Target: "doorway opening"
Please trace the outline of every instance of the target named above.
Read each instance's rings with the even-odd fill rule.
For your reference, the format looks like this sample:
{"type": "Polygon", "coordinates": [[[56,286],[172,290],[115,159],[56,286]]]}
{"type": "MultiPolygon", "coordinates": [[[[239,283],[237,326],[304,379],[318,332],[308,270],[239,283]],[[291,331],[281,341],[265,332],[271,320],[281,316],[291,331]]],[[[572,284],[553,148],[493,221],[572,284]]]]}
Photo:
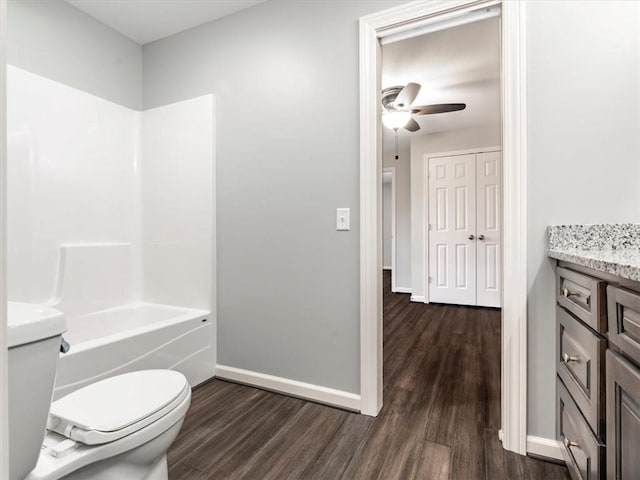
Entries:
{"type": "Polygon", "coordinates": [[[397,246],[396,242],[397,238],[397,219],[396,215],[397,209],[396,167],[384,167],[382,177],[382,210],[383,227],[382,225],[383,237],[382,241],[383,247],[383,270],[388,271],[390,276],[390,290],[397,293],[397,246]]]}
{"type": "MultiPolygon", "coordinates": [[[[462,449],[471,460],[464,468],[464,476],[481,479],[486,449],[497,443],[500,426],[500,310],[473,307],[500,307],[501,184],[500,33],[499,6],[467,15],[448,28],[413,31],[415,36],[403,35],[381,41],[382,183],[383,323],[385,376],[383,394],[392,406],[407,388],[417,394],[404,400],[407,409],[418,407],[431,427],[430,441],[450,446],[456,457],[462,449]],[[466,397],[463,406],[456,399],[466,397]]],[[[461,458],[452,467],[460,474],[461,458]]]]}
{"type": "MultiPolygon", "coordinates": [[[[501,122],[498,141],[483,147],[501,145],[503,175],[501,252],[494,252],[502,260],[497,272],[503,284],[501,326],[500,436],[504,449],[526,454],[526,268],[523,260],[526,256],[526,189],[525,86],[524,43],[525,35],[524,6],[520,2],[478,1],[457,1],[444,7],[440,2],[426,1],[412,3],[362,18],[360,25],[361,119],[361,411],[376,416],[383,404],[382,373],[383,301],[382,296],[384,280],[382,269],[382,173],[384,154],[381,124],[381,103],[388,91],[383,94],[382,69],[385,56],[380,40],[394,38],[403,40],[427,32],[432,33],[459,26],[461,17],[472,15],[479,16],[489,8],[501,5],[500,53],[501,75],[499,99],[501,122]]],[[[422,278],[411,269],[411,301],[418,302],[428,301],[425,289],[428,268],[426,244],[423,239],[422,278]]],[[[420,179],[423,189],[428,191],[428,185],[411,170],[411,193],[420,179]]],[[[415,232],[412,228],[411,265],[417,261],[415,232]]],[[[465,100],[448,98],[440,103],[461,103],[465,100]]],[[[453,148],[440,148],[429,153],[452,152],[453,148]]],[[[397,85],[413,83],[411,79],[399,80],[397,85]]],[[[461,147],[467,150],[483,146],[477,144],[461,147]]],[[[425,159],[423,154],[420,162],[423,169],[425,159]]],[[[412,227],[416,216],[412,209],[412,227]]],[[[410,124],[409,130],[415,131],[415,125],[410,124]]],[[[412,151],[412,164],[417,164],[412,151]]],[[[467,199],[472,197],[468,189],[467,199]]]]}

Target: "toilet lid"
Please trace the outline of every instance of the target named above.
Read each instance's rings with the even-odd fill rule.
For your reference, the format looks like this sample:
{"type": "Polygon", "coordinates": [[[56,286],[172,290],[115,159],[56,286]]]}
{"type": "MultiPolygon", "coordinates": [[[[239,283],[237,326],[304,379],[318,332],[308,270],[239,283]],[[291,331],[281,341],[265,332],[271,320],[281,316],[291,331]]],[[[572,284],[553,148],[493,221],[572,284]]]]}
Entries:
{"type": "Polygon", "coordinates": [[[181,373],[169,370],[146,370],[119,375],[91,384],[61,398],[51,405],[47,428],[75,440],[88,444],[104,443],[115,440],[140,429],[164,415],[182,401],[189,389],[188,381],[181,373]]]}

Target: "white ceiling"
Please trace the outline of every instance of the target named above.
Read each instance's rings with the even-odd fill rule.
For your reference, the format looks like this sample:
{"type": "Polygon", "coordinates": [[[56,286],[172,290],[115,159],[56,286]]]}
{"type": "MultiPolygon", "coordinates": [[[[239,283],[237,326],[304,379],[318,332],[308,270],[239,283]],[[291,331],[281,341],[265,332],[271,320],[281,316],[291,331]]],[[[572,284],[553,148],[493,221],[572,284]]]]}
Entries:
{"type": "Polygon", "coordinates": [[[266,0],[65,0],[66,2],[142,45],[153,41],[233,13],[261,3],[266,0]]]}
{"type": "MultiPolygon", "coordinates": [[[[399,132],[399,149],[409,148],[409,137],[414,136],[484,126],[497,126],[500,122],[500,60],[499,17],[481,21],[432,33],[382,46],[382,88],[414,82],[421,84],[422,88],[413,105],[420,105],[438,103],[467,103],[467,108],[462,111],[433,115],[413,116],[422,128],[417,132],[411,133],[403,129],[399,132]]],[[[395,144],[392,130],[383,127],[383,143],[386,151],[393,151],[395,144]]]]}

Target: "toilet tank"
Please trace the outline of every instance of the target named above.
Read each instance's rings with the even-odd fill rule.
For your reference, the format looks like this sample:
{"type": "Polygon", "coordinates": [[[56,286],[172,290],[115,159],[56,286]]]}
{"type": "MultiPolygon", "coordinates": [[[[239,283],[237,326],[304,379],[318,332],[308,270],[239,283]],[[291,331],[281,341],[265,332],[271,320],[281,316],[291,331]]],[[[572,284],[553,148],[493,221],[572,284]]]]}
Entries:
{"type": "Polygon", "coordinates": [[[45,433],[47,417],[51,402],[62,333],[67,329],[62,313],[57,310],[37,305],[8,302],[8,368],[9,388],[8,392],[10,473],[9,480],[22,480],[36,465],[45,433]]]}

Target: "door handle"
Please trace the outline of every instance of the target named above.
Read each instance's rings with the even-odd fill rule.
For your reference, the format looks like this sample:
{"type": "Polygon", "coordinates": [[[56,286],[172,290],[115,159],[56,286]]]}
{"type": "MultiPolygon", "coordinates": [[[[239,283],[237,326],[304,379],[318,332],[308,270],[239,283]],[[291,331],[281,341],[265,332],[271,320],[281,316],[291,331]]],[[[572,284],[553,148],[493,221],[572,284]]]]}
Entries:
{"type": "Polygon", "coordinates": [[[478,239],[482,241],[483,240],[485,239],[485,236],[481,234],[481,235],[478,236],[478,239]]]}
{"type": "Polygon", "coordinates": [[[473,235],[469,235],[468,238],[470,240],[474,240],[475,236],[473,235]]]}

